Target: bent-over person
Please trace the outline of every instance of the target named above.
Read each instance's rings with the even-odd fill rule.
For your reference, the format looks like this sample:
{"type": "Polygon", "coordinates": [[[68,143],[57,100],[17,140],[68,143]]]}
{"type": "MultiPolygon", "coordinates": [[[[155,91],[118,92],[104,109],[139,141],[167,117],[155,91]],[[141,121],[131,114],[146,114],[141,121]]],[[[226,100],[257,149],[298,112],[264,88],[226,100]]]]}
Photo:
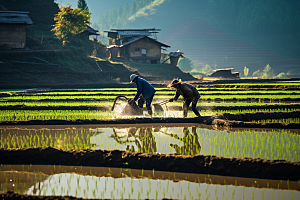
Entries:
{"type": "Polygon", "coordinates": [[[149,116],[152,117],[152,110],[151,105],[153,98],[154,95],[156,91],[153,86],[144,79],[139,77],[135,74],[132,74],[130,77],[131,83],[135,83],[137,86],[137,91],[134,97],[134,98],[129,100],[129,104],[132,101],[137,101],[138,99],[138,106],[142,108],[145,101],[146,101],[146,106],[149,116]]]}
{"type": "Polygon", "coordinates": [[[168,87],[172,87],[176,89],[176,93],[174,97],[168,100],[170,101],[168,102],[177,101],[180,95],[182,95],[184,99],[183,108],[183,117],[187,118],[188,108],[189,106],[192,102],[192,109],[195,114],[197,117],[201,117],[201,116],[196,107],[198,99],[200,98],[200,95],[197,89],[193,85],[186,83],[184,83],[179,79],[180,80],[174,79],[171,84],[168,85],[168,87]]]}

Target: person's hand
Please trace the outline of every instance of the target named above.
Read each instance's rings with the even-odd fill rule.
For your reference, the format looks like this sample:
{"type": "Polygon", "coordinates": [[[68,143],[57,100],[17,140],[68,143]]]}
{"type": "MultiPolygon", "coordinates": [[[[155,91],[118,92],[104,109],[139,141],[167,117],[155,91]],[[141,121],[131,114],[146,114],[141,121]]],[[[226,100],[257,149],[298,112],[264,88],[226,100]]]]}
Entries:
{"type": "Polygon", "coordinates": [[[173,102],[174,100],[174,98],[172,98],[168,100],[170,101],[168,102],[173,102]]]}

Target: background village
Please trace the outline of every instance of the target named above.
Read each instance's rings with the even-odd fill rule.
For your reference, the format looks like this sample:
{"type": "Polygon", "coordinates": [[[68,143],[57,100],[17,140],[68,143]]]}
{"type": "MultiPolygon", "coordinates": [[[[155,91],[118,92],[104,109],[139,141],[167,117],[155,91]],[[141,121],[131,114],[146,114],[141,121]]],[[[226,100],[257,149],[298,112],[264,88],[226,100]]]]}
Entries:
{"type": "Polygon", "coordinates": [[[300,199],[300,70],[300,0],[294,0],[125,0],[0,0],[0,200],[17,199],[62,199],[196,199],[219,200],[250,199],[293,200],[300,199]]]}
{"type": "Polygon", "coordinates": [[[152,81],[172,80],[174,78],[180,78],[185,81],[201,81],[218,79],[257,78],[285,78],[298,76],[297,66],[299,61],[296,57],[290,58],[273,53],[254,46],[244,40],[238,39],[223,33],[203,20],[194,21],[195,27],[188,23],[184,26],[178,26],[178,31],[170,31],[169,26],[157,28],[145,27],[146,24],[155,25],[152,20],[150,24],[146,22],[139,25],[130,21],[121,21],[120,16],[136,17],[135,12],[144,12],[153,7],[159,12],[158,6],[164,6],[165,3],[153,1],[133,1],[130,9],[127,2],[123,5],[119,4],[118,12],[112,8],[110,18],[100,13],[99,20],[107,18],[110,23],[109,27],[106,21],[91,22],[88,4],[84,1],[75,3],[68,12],[73,12],[77,5],[84,11],[88,21],[82,21],[82,29],[67,36],[68,40],[65,44],[63,38],[55,33],[63,30],[54,30],[53,26],[62,22],[54,21],[54,17],[58,12],[59,3],[65,4],[70,2],[55,2],[48,0],[33,7],[28,6],[31,2],[18,4],[13,1],[1,2],[0,24],[1,28],[0,37],[1,55],[1,78],[3,87],[16,84],[40,85],[41,86],[66,84],[65,80],[68,79],[69,83],[86,84],[99,84],[127,82],[130,74],[134,72],[152,81]],[[183,43],[187,33],[191,34],[191,31],[195,31],[189,43],[183,43]],[[36,10],[40,6],[46,6],[50,8],[44,13],[36,10]],[[125,28],[124,24],[128,26],[136,28],[125,28]],[[117,18],[114,24],[113,18],[117,18]],[[30,74],[31,69],[35,72],[30,74]],[[118,13],[119,17],[114,16],[118,13]]]}

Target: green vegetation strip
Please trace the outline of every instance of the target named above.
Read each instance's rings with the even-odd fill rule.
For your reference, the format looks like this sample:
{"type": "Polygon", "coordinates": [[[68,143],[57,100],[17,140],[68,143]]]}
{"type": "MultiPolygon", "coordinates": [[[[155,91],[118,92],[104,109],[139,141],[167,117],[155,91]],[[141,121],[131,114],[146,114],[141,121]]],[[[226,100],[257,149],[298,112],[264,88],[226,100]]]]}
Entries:
{"type": "MultiPolygon", "coordinates": [[[[135,91],[105,91],[101,92],[53,92],[33,93],[27,93],[11,94],[11,96],[53,96],[57,95],[62,96],[82,96],[105,95],[133,95],[137,92],[135,91]]],[[[244,94],[259,95],[263,94],[276,95],[283,94],[281,95],[290,94],[300,94],[300,90],[291,90],[271,91],[265,91],[261,90],[257,91],[253,90],[247,91],[248,90],[238,91],[213,91],[199,90],[200,95],[214,95],[218,94],[218,95],[222,94],[227,95],[237,95],[244,94]]],[[[164,95],[175,94],[175,90],[171,90],[169,91],[158,91],[154,94],[159,95],[164,95]]]]}
{"type": "Polygon", "coordinates": [[[87,119],[102,119],[100,120],[109,119],[113,119],[117,117],[117,114],[113,112],[105,112],[98,110],[89,110],[91,111],[83,110],[12,110],[5,110],[1,111],[0,121],[17,121],[38,120],[50,120],[55,119],[66,120],[87,119]]]}
{"type": "MultiPolygon", "coordinates": [[[[95,102],[93,101],[65,101],[67,102],[61,101],[38,101],[26,102],[28,101],[20,102],[15,102],[7,101],[9,102],[0,101],[0,106],[72,106],[106,106],[110,107],[113,105],[113,101],[106,101],[108,102],[102,101],[95,102]]],[[[298,105],[300,106],[299,102],[288,103],[280,102],[276,103],[272,102],[263,103],[257,102],[233,102],[235,103],[227,102],[229,103],[225,102],[220,103],[212,102],[206,103],[208,102],[203,102],[199,101],[197,105],[200,106],[208,106],[212,107],[221,106],[227,107],[236,106],[257,106],[278,105],[298,105]]],[[[180,101],[176,101],[178,102],[171,102],[167,103],[167,106],[182,106],[183,103],[180,101]]],[[[153,101],[153,104],[158,102],[160,101],[153,101]]]]}
{"type": "MultiPolygon", "coordinates": [[[[244,95],[203,95],[202,94],[201,99],[251,99],[288,99],[286,98],[292,99],[296,99],[300,98],[300,94],[298,95],[292,95],[294,94],[286,95],[252,95],[246,94],[244,95]]],[[[2,97],[1,100],[5,100],[18,99],[22,100],[23,99],[27,100],[48,99],[66,99],[66,101],[69,99],[113,99],[117,97],[115,96],[106,96],[97,95],[93,96],[22,96],[6,97],[2,97]]],[[[156,98],[170,98],[175,95],[173,94],[169,94],[171,95],[158,95],[154,96],[154,100],[156,98]]],[[[134,95],[129,95],[126,97],[130,98],[134,97],[134,95]]]]}
{"type": "MultiPolygon", "coordinates": [[[[58,119],[65,120],[88,119],[99,119],[104,120],[108,119],[123,118],[123,117],[118,115],[118,113],[112,112],[107,111],[107,112],[99,110],[1,110],[0,121],[15,121],[38,120],[47,120],[58,119]]],[[[251,113],[276,113],[281,112],[285,113],[295,111],[300,111],[300,107],[296,109],[256,109],[234,110],[200,110],[200,114],[203,116],[211,116],[217,114],[221,114],[226,113],[230,114],[251,113]]],[[[190,109],[188,115],[191,117],[195,116],[193,112],[190,109]]],[[[162,113],[154,113],[155,116],[160,116],[162,113]]],[[[175,118],[178,117],[178,113],[171,116],[175,118]]],[[[135,118],[138,116],[130,116],[131,118],[135,118]]],[[[181,115],[181,111],[177,111],[181,115]]],[[[128,118],[128,116],[124,117],[128,118]]]]}
{"type": "MultiPolygon", "coordinates": [[[[300,82],[276,82],[272,83],[229,83],[225,85],[236,85],[238,86],[242,85],[257,86],[278,86],[283,85],[281,86],[290,85],[294,86],[298,85],[296,86],[300,85],[300,82]]],[[[223,85],[225,84],[215,84],[218,85],[223,85]]]]}

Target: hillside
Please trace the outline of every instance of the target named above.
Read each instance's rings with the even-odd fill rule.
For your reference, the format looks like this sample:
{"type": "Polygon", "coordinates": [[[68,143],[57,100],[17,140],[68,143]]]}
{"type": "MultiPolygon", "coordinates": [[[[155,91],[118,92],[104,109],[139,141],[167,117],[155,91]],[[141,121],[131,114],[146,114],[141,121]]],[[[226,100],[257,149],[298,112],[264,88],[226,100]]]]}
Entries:
{"type": "MultiPolygon", "coordinates": [[[[123,62],[112,62],[107,59],[108,55],[104,45],[96,41],[88,40],[84,40],[80,42],[79,38],[75,37],[72,42],[64,47],[62,47],[60,42],[56,39],[51,42],[45,42],[41,45],[36,46],[40,40],[41,36],[36,34],[34,38],[38,38],[31,41],[31,49],[15,50],[4,50],[0,51],[0,89],[4,89],[40,88],[73,88],[113,87],[121,83],[129,83],[129,77],[133,72],[150,81],[165,80],[171,80],[178,77],[184,80],[195,80],[190,74],[184,73],[177,67],[168,64],[160,65],[148,65],[122,61],[123,62]]],[[[51,36],[46,36],[43,41],[50,41],[51,36]]]]}
{"type": "Polygon", "coordinates": [[[185,80],[195,80],[190,74],[185,74],[176,67],[169,65],[145,65],[128,62],[126,64],[113,62],[108,61],[108,53],[105,46],[100,42],[96,40],[90,40],[86,37],[76,36],[64,47],[59,39],[53,37],[53,32],[50,32],[51,25],[54,23],[53,16],[58,12],[58,5],[52,0],[39,1],[37,0],[29,0],[24,3],[19,0],[13,1],[6,1],[0,0],[1,10],[10,10],[29,11],[33,25],[27,26],[26,45],[26,49],[4,49],[0,50],[0,88],[65,88],[88,87],[96,87],[105,86],[123,83],[128,83],[129,77],[133,72],[149,80],[171,80],[176,77],[180,77],[185,80]],[[43,11],[42,7],[49,7],[49,10],[43,11]]]}
{"type": "Polygon", "coordinates": [[[179,50],[185,53],[184,55],[191,58],[202,66],[209,65],[216,68],[233,67],[242,74],[245,66],[250,67],[250,75],[258,69],[262,70],[269,62],[275,74],[290,71],[295,76],[300,76],[299,71],[300,62],[299,51],[299,29],[300,19],[296,11],[300,4],[295,1],[282,2],[274,1],[261,1],[255,0],[247,7],[256,11],[248,14],[249,9],[244,8],[248,2],[233,0],[228,1],[218,0],[206,0],[200,1],[192,0],[188,2],[182,1],[169,0],[163,2],[153,10],[146,12],[128,23],[128,28],[133,28],[156,27],[162,30],[158,35],[158,40],[171,45],[170,51],[179,50]],[[283,21],[292,19],[295,21],[284,25],[283,21]],[[273,14],[276,9],[281,11],[275,17],[273,14]],[[291,11],[286,13],[285,9],[291,11]]]}

